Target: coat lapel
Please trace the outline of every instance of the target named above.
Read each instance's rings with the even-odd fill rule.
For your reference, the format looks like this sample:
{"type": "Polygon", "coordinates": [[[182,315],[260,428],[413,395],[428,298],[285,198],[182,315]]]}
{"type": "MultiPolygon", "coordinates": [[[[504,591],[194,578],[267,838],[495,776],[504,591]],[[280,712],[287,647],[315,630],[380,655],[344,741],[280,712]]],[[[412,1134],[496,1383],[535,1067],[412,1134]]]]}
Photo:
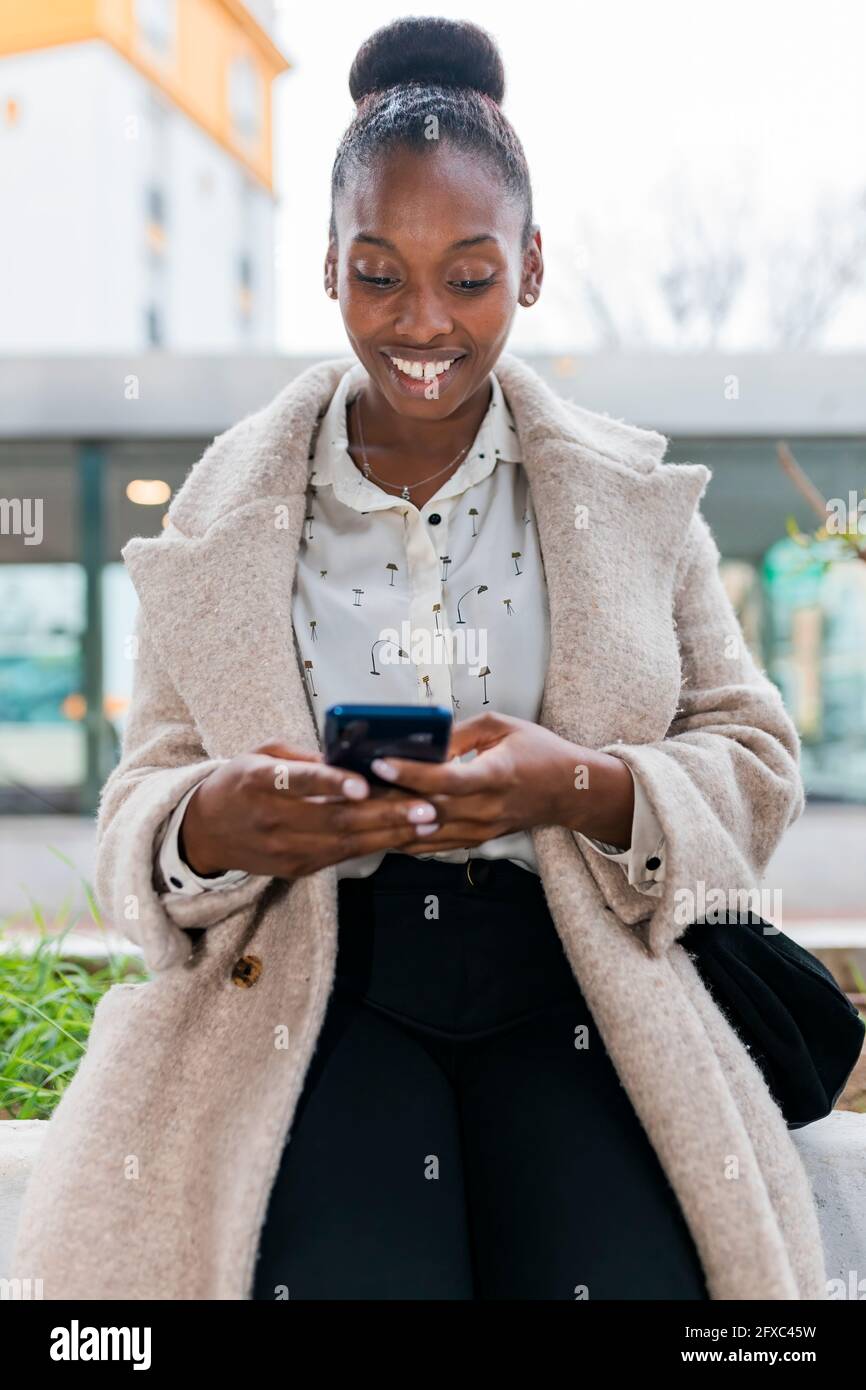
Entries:
{"type": "Polygon", "coordinates": [[[196,465],[169,510],[170,525],[160,538],[132,539],[122,553],[140,600],[143,618],[172,680],[198,727],[206,753],[214,757],[232,757],[275,737],[309,751],[318,747],[318,737],[297,660],[291,618],[293,579],[306,508],[306,485],[314,431],[340,377],[354,359],[319,364],[288,385],[266,408],[243,420],[216,439],[196,465]],[[243,679],[244,699],[234,696],[239,676],[243,679]],[[174,596],[170,608],[164,603],[167,592],[174,596]]]}
{"type": "MultiPolygon", "coordinates": [[[[672,584],[679,548],[709,473],[702,465],[658,469],[668,443],[663,436],[583,410],[558,396],[520,359],[504,353],[496,370],[515,419],[531,488],[548,590],[551,628],[550,662],[540,721],[567,738],[591,745],[663,737],[677,706],[680,662],[671,617],[672,584]],[[611,727],[609,694],[626,682],[641,693],[626,729],[611,727]]],[[[122,553],[141,601],[143,619],[211,757],[231,757],[276,736],[309,751],[318,747],[318,736],[295,650],[291,617],[293,579],[306,509],[306,491],[315,430],[341,376],[357,359],[332,359],[302,373],[265,407],[218,436],[192,471],[169,511],[170,524],[160,538],[132,539],[122,553]],[[245,684],[242,703],[233,694],[240,674],[245,684]]]]}
{"type": "Polygon", "coordinates": [[[550,608],[550,657],[540,722],[572,741],[594,747],[613,742],[651,741],[664,736],[676,711],[680,688],[680,663],[672,610],[676,564],[695,508],[711,474],[702,464],[659,468],[667,447],[665,436],[583,410],[558,396],[520,360],[508,355],[496,369],[518,427],[536,515],[550,608]],[[633,688],[636,696],[626,717],[611,714],[622,705],[622,692],[633,688]]]}

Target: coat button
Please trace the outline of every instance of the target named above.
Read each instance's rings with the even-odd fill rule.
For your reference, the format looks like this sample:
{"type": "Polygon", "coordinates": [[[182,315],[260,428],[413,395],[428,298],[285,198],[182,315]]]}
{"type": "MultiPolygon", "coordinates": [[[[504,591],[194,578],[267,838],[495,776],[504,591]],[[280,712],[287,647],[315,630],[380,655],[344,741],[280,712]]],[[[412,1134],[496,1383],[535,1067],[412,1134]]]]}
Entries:
{"type": "Polygon", "coordinates": [[[435,526],[441,524],[441,515],[435,512],[428,515],[428,520],[429,524],[435,526]]]}
{"type": "Polygon", "coordinates": [[[232,972],[232,982],[236,985],[247,988],[253,985],[258,979],[262,971],[262,962],[257,956],[249,955],[238,959],[235,963],[232,972]]]}

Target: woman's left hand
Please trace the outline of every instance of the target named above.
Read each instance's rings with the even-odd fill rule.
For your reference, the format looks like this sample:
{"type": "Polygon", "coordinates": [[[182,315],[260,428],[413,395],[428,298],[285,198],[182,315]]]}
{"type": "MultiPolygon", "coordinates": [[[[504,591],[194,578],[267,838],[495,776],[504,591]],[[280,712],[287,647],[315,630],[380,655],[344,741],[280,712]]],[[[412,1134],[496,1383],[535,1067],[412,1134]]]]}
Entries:
{"type": "Polygon", "coordinates": [[[491,838],[542,825],[564,825],[611,844],[629,848],[633,813],[633,783],[628,767],[619,758],[574,744],[540,725],[514,717],[486,712],[453,726],[446,762],[435,764],[396,758],[374,761],[372,771],[405,789],[419,792],[439,807],[439,828],[406,852],[423,853],[476,846],[491,838]],[[459,756],[476,749],[476,757],[462,762],[459,756]]]}

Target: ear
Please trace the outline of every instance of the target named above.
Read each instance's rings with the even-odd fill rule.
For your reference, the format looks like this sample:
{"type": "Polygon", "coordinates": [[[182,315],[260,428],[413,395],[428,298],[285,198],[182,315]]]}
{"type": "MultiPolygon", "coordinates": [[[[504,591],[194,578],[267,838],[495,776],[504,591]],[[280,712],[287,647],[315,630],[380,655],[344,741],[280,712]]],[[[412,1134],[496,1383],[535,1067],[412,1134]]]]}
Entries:
{"type": "Polygon", "coordinates": [[[522,303],[533,303],[539,298],[544,269],[541,245],[541,234],[539,224],[533,224],[531,238],[524,252],[523,258],[520,291],[520,298],[522,303]]]}
{"type": "Polygon", "coordinates": [[[337,265],[338,259],[336,242],[331,238],[327,249],[324,266],[324,285],[326,293],[330,298],[337,298],[338,294],[337,275],[337,265]]]}

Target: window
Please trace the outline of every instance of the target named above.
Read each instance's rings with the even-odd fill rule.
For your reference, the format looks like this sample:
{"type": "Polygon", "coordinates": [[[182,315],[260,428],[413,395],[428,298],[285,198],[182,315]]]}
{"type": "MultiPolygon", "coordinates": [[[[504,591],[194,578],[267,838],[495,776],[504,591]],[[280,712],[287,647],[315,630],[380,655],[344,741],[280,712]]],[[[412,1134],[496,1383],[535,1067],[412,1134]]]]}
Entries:
{"type": "Polygon", "coordinates": [[[165,197],[162,189],[156,185],[150,185],[147,190],[146,199],[146,238],[149,249],[153,254],[156,264],[160,261],[166,247],[166,220],[165,197]]]}
{"type": "Polygon", "coordinates": [[[175,26],[175,0],[135,0],[136,19],[139,37],[145,47],[155,56],[163,60],[169,57],[173,49],[175,26]]]}
{"type": "Polygon", "coordinates": [[[251,318],[253,306],[253,265],[251,256],[247,253],[241,253],[238,263],[238,274],[239,278],[238,291],[238,297],[242,326],[246,326],[251,318]]]}
{"type": "Polygon", "coordinates": [[[146,345],[151,348],[159,348],[163,346],[163,328],[162,317],[156,305],[149,305],[146,311],[146,345]]]}
{"type": "Polygon", "coordinates": [[[86,713],[82,648],[85,619],[85,584],[83,568],[77,564],[28,563],[0,565],[0,811],[72,810],[85,774],[84,718],[86,713]]]}
{"type": "Polygon", "coordinates": [[[165,224],[165,204],[163,192],[161,188],[151,185],[147,191],[147,209],[150,220],[161,225],[165,224]]]}
{"type": "Polygon", "coordinates": [[[766,602],[766,644],[768,673],[778,686],[801,736],[801,766],[808,793],[814,797],[858,801],[866,800],[866,565],[855,559],[839,559],[839,547],[829,540],[805,549],[788,537],[773,543],[763,559],[763,579],[766,602]]]}
{"type": "Polygon", "coordinates": [[[254,62],[247,55],[233,58],[229,70],[229,106],[232,124],[236,134],[244,144],[253,144],[258,140],[261,130],[263,94],[260,76],[254,62]]]}
{"type": "Polygon", "coordinates": [[[130,703],[137,650],[134,637],[136,612],[138,603],[134,587],[124,564],[115,562],[103,566],[101,583],[103,630],[102,634],[103,710],[106,718],[113,727],[118,746],[122,739],[130,703]]]}

